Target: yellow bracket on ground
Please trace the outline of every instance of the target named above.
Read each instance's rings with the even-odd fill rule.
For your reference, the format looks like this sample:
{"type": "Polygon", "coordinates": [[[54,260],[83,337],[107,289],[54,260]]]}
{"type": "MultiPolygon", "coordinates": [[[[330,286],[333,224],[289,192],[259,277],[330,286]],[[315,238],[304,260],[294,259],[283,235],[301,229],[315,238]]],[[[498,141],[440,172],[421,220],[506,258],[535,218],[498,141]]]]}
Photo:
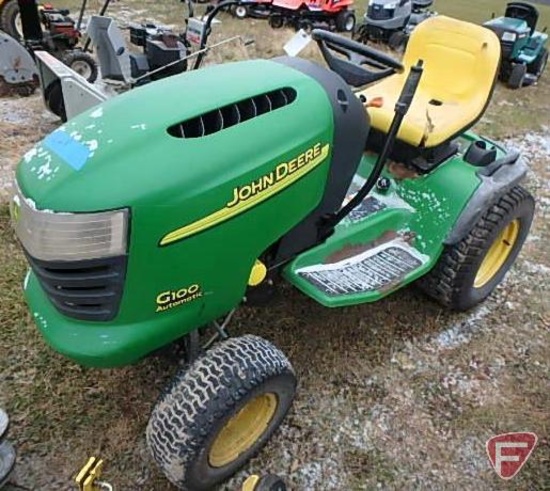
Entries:
{"type": "Polygon", "coordinates": [[[103,469],[104,461],[101,459],[95,457],[91,457],[78,474],[75,479],[75,481],[79,488],[79,491],[97,491],[102,488],[98,485],[99,483],[97,482],[101,475],[103,469]]]}
{"type": "Polygon", "coordinates": [[[243,484],[242,489],[242,491],[254,491],[256,487],[260,480],[260,476],[256,475],[250,475],[243,484]]]}

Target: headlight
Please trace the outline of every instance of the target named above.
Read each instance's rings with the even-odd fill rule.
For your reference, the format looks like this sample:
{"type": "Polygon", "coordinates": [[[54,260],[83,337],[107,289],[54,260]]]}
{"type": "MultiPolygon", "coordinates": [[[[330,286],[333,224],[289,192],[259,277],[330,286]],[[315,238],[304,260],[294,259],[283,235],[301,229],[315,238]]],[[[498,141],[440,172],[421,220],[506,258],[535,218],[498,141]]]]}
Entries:
{"type": "Polygon", "coordinates": [[[398,2],[394,2],[384,5],[384,9],[392,10],[397,8],[398,4],[398,2]]]}
{"type": "Polygon", "coordinates": [[[25,199],[17,187],[10,208],[15,231],[25,250],[34,258],[47,261],[74,261],[124,255],[126,253],[128,221],[128,209],[94,213],[58,213],[47,210],[38,210],[30,200],[25,199]]]}
{"type": "Polygon", "coordinates": [[[504,32],[502,35],[502,41],[509,42],[515,42],[517,38],[517,34],[512,32],[504,32]]]}

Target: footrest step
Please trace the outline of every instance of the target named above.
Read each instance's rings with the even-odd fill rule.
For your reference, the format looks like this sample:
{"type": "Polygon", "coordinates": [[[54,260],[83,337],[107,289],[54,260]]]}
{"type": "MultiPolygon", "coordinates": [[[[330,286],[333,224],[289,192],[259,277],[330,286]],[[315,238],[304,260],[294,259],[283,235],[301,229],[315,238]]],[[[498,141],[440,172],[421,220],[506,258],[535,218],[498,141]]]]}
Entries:
{"type": "Polygon", "coordinates": [[[330,306],[335,306],[374,301],[403,283],[406,277],[426,264],[429,258],[418,251],[402,239],[396,239],[334,263],[312,265],[298,268],[293,271],[294,283],[308,294],[323,304],[330,306]]]}

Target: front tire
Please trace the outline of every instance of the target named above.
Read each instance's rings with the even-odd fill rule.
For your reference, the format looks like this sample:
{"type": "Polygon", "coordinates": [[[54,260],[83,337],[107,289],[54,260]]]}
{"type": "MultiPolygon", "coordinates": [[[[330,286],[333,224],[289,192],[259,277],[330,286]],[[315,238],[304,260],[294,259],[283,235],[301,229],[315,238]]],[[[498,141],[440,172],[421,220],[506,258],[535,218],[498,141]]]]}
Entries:
{"type": "Polygon", "coordinates": [[[344,10],[339,13],[336,18],[336,27],[337,31],[342,32],[353,32],[356,24],[356,19],[354,13],[348,10],[344,10]]]}
{"type": "Polygon", "coordinates": [[[528,234],[534,214],[534,197],[520,186],[516,186],[504,195],[481,216],[464,239],[453,246],[446,246],[435,267],[425,276],[418,281],[419,287],[428,295],[453,310],[464,311],[473,307],[489,296],[502,280],[515,261],[528,234]]]}
{"type": "Polygon", "coordinates": [[[521,88],[524,84],[525,79],[527,72],[527,66],[522,63],[512,65],[511,72],[508,81],[508,87],[515,90],[521,88]]]}
{"type": "Polygon", "coordinates": [[[233,474],[261,449],[281,423],[295,398],[296,379],[290,363],[281,351],[264,339],[249,335],[230,339],[212,348],[187,368],[180,371],[155,406],[148,424],[146,434],[147,443],[154,459],[170,481],[178,487],[200,491],[210,489],[233,474]]]}

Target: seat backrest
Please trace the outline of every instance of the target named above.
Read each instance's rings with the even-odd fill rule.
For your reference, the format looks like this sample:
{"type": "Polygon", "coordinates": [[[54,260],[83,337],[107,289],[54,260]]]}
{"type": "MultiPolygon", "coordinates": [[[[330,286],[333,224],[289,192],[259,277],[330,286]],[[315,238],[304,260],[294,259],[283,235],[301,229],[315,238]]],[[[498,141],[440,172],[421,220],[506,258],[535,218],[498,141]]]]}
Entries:
{"type": "Polygon", "coordinates": [[[487,28],[444,16],[434,16],[420,24],[412,33],[405,53],[403,62],[406,68],[414,66],[421,58],[424,62],[424,71],[420,85],[436,99],[453,100],[459,103],[471,102],[473,99],[489,101],[495,84],[499,68],[501,51],[500,42],[496,35],[487,28]]]}
{"type": "Polygon", "coordinates": [[[528,25],[531,30],[531,35],[533,35],[535,31],[538,22],[539,14],[538,10],[532,5],[521,2],[509,2],[506,9],[505,17],[512,18],[520,19],[525,21],[528,25]]]}

